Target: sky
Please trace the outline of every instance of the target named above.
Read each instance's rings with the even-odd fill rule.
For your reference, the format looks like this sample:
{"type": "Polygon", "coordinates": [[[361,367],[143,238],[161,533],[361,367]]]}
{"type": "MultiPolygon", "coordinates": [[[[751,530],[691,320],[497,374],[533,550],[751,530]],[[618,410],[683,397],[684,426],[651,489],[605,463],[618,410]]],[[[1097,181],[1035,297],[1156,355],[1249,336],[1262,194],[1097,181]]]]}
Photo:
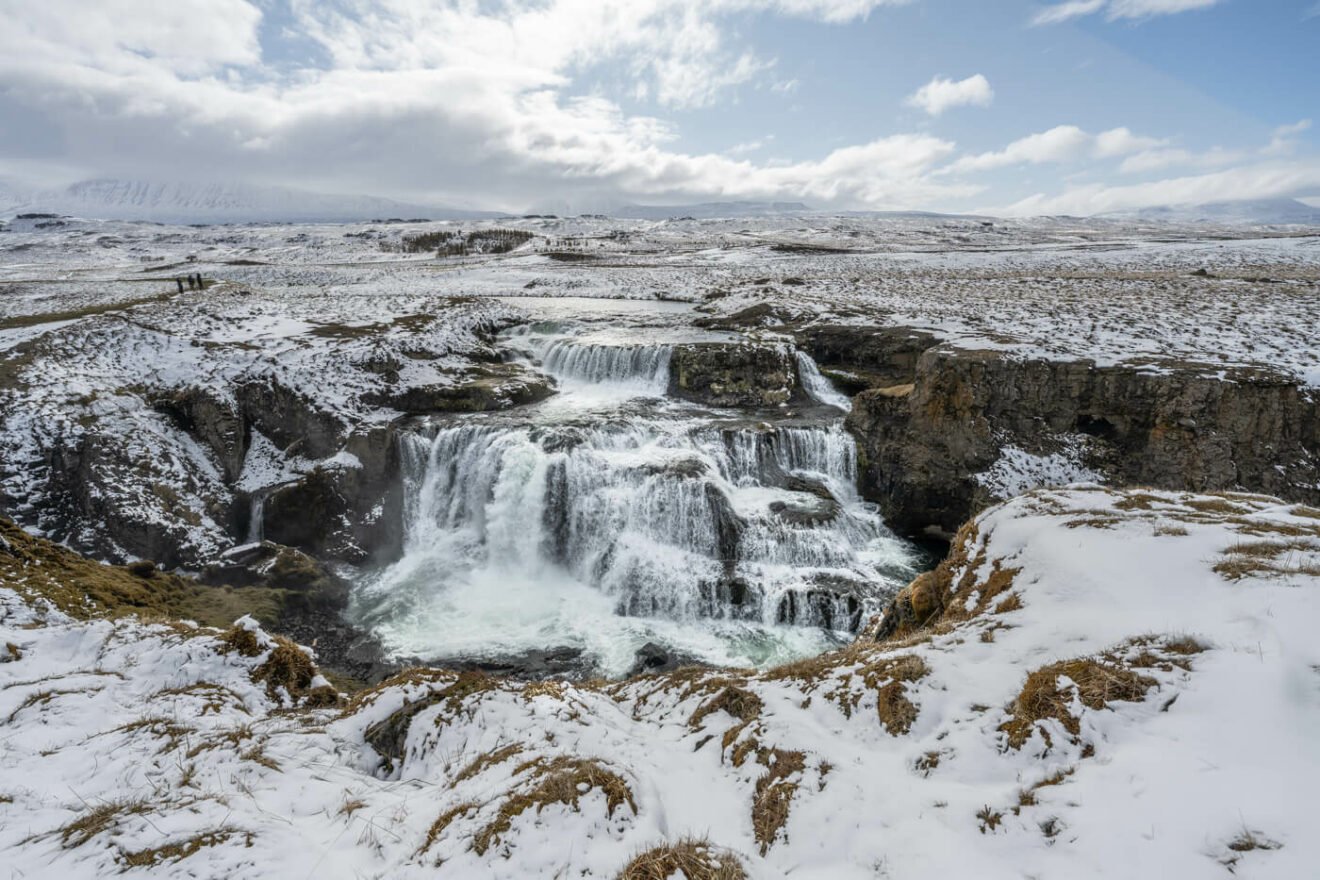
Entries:
{"type": "Polygon", "coordinates": [[[495,210],[593,211],[623,204],[745,200],[796,201],[814,208],[1086,215],[1160,205],[1277,197],[1320,199],[1320,0],[421,0],[0,0],[0,182],[23,191],[97,178],[262,185],[495,210]]]}

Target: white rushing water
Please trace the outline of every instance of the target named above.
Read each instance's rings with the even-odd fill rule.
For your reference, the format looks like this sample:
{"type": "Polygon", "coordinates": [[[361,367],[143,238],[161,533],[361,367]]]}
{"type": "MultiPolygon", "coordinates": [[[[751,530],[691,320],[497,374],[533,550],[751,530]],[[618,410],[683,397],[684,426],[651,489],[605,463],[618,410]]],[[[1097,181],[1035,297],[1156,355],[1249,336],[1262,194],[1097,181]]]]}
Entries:
{"type": "Polygon", "coordinates": [[[814,359],[807,352],[798,351],[796,356],[800,379],[804,389],[813,400],[850,413],[852,406],[850,398],[838,391],[820,371],[814,359]]]}
{"type": "Polygon", "coordinates": [[[647,641],[713,664],[764,665],[818,652],[846,639],[890,591],[910,579],[917,561],[911,546],[895,538],[856,490],[856,451],[839,420],[777,426],[657,400],[626,411],[599,409],[601,386],[620,396],[661,397],[668,382],[669,346],[655,343],[603,344],[598,340],[523,334],[518,339],[560,383],[562,401],[519,422],[505,415],[466,417],[402,439],[406,478],[405,548],[401,559],[356,590],[353,613],[397,655],[425,658],[496,657],[561,646],[580,648],[606,675],[623,673],[647,641]]]}

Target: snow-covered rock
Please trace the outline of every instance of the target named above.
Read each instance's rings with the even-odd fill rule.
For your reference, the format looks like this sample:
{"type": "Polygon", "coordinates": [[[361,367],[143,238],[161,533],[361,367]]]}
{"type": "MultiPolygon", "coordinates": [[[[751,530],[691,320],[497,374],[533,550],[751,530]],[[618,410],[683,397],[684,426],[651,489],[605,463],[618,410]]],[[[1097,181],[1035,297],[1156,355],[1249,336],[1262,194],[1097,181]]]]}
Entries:
{"type": "Polygon", "coordinates": [[[711,857],[738,859],[749,877],[924,878],[1308,876],[1320,858],[1309,799],[1320,786],[1320,676],[1320,512],[1260,496],[1120,491],[1084,486],[1030,493],[989,511],[965,528],[946,563],[924,580],[935,618],[923,627],[767,672],[691,669],[614,684],[516,683],[469,674],[416,670],[354,697],[345,709],[304,707],[259,671],[274,655],[267,636],[245,620],[227,635],[126,619],[76,622],[0,584],[0,642],[11,659],[0,665],[0,858],[19,876],[95,877],[130,869],[166,876],[430,877],[615,877],[640,851],[690,838],[709,840],[711,857]]]}

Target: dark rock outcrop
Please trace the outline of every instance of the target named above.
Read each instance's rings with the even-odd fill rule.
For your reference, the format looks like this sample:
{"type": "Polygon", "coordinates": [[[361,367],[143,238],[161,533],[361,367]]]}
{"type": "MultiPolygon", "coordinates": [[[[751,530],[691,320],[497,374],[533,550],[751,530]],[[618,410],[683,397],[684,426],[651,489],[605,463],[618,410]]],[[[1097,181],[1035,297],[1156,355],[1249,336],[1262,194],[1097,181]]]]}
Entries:
{"type": "Polygon", "coordinates": [[[443,412],[478,412],[498,410],[540,401],[554,393],[554,386],[548,378],[516,364],[489,364],[471,371],[464,381],[452,384],[406,385],[364,395],[364,402],[370,405],[387,407],[409,414],[423,414],[443,412]]]}
{"type": "Polygon", "coordinates": [[[285,591],[285,614],[315,610],[339,611],[346,607],[349,585],[319,562],[299,550],[267,541],[232,549],[222,556],[220,561],[206,568],[198,578],[204,583],[219,586],[255,586],[285,591]]]}
{"type": "Polygon", "coordinates": [[[265,534],[270,540],[297,548],[316,557],[356,563],[393,560],[400,553],[403,494],[395,425],[361,428],[347,439],[343,450],[351,456],[317,466],[297,482],[275,489],[265,501],[265,534]]]}
{"type": "Polygon", "coordinates": [[[260,431],[284,451],[315,459],[334,455],[342,445],[349,426],[342,416],[319,407],[312,399],[280,381],[274,376],[268,375],[238,385],[234,392],[244,418],[249,426],[260,431]]]}
{"type": "Polygon", "coordinates": [[[704,342],[675,345],[670,364],[670,394],[688,400],[716,407],[764,407],[781,405],[802,397],[795,359],[790,346],[767,343],[737,343],[704,342]]]}
{"type": "Polygon", "coordinates": [[[696,666],[707,666],[694,657],[670,649],[654,642],[648,642],[635,652],[635,661],[626,674],[626,678],[650,674],[661,674],[671,672],[680,668],[696,666]]]}
{"type": "Polygon", "coordinates": [[[908,383],[859,393],[847,425],[860,444],[863,492],[880,504],[889,523],[911,532],[932,528],[947,534],[997,496],[974,475],[986,472],[1010,445],[1037,456],[1057,452],[1062,439],[1077,441],[1081,464],[1114,483],[1193,491],[1245,489],[1312,504],[1320,502],[1320,419],[1314,394],[1291,378],[1264,369],[1228,369],[1183,363],[1099,366],[1092,362],[1025,359],[1001,352],[964,350],[942,345],[925,351],[908,383]]]}
{"type": "Polygon", "coordinates": [[[249,438],[244,417],[236,400],[222,396],[212,389],[204,387],[184,387],[160,393],[151,400],[153,407],[171,418],[177,426],[198,440],[214,454],[228,482],[236,481],[241,473],[248,446],[249,438]]]}
{"type": "Polygon", "coordinates": [[[850,325],[813,325],[796,333],[797,344],[810,354],[824,373],[847,390],[855,393],[869,387],[883,387],[910,382],[915,373],[918,360],[926,350],[939,344],[939,339],[931,332],[903,327],[881,327],[850,325]]]}

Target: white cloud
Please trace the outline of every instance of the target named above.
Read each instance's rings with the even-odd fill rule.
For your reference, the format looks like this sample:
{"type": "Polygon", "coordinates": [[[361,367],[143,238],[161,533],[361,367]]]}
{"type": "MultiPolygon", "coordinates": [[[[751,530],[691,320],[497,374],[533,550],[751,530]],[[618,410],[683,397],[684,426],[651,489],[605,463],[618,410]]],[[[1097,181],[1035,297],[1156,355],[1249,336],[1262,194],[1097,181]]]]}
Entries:
{"type": "Polygon", "coordinates": [[[1216,5],[1224,0],[1069,0],[1065,2],[1045,7],[1033,17],[1032,23],[1036,25],[1054,24],[1104,11],[1107,20],[1130,19],[1140,19],[1163,15],[1169,15],[1208,8],[1216,5]]]}
{"type": "Polygon", "coordinates": [[[1074,125],[1061,125],[1044,132],[1033,134],[1012,142],[1002,150],[963,157],[941,171],[945,173],[955,173],[985,171],[1020,164],[1068,163],[1086,158],[1105,159],[1150,149],[1165,143],[1157,139],[1135,135],[1128,128],[1116,128],[1093,135],[1074,125]]]}
{"type": "Polygon", "coordinates": [[[1267,163],[1228,169],[1217,172],[1122,186],[1093,185],[1074,188],[1053,196],[1038,194],[1022,200],[1005,209],[1004,213],[1019,216],[1050,214],[1086,215],[1164,205],[1182,205],[1248,199],[1288,197],[1313,193],[1320,188],[1320,161],[1311,160],[1303,162],[1267,163]]]}
{"type": "Polygon", "coordinates": [[[1156,171],[1171,167],[1204,168],[1221,167],[1243,161],[1250,158],[1250,152],[1242,150],[1231,150],[1217,147],[1201,152],[1195,152],[1180,148],[1163,148],[1143,151],[1130,156],[1121,163],[1119,170],[1123,173],[1135,174],[1156,171]]]}
{"type": "Polygon", "coordinates": [[[1054,5],[1041,10],[1032,20],[1035,25],[1055,24],[1075,18],[1093,14],[1099,11],[1104,7],[1106,0],[1072,0],[1068,2],[1054,5]]]}
{"type": "Polygon", "coordinates": [[[1285,138],[1300,134],[1308,130],[1312,127],[1312,120],[1308,119],[1302,119],[1295,123],[1280,126],[1275,129],[1273,133],[1275,138],[1285,138]]]}
{"type": "Polygon", "coordinates": [[[937,76],[906,99],[905,104],[924,110],[930,116],[938,116],[947,110],[959,106],[989,106],[993,100],[994,93],[986,77],[979,73],[959,81],[938,77],[937,76]]]}
{"type": "Polygon", "coordinates": [[[507,0],[499,4],[440,4],[398,0],[290,0],[293,30],[329,60],[325,69],[303,66],[281,74],[261,62],[261,11],[255,0],[181,0],[167,8],[141,0],[110,0],[89,10],[84,0],[44,0],[38,15],[26,0],[0,0],[0,17],[20,25],[0,30],[0,76],[11,99],[29,101],[64,130],[69,162],[111,174],[239,177],[280,181],[316,188],[515,207],[536,199],[633,196],[786,197],[842,206],[911,206],[977,192],[980,187],[930,180],[929,169],[952,153],[954,144],[924,135],[896,135],[833,151],[822,159],[774,165],[670,149],[676,131],[657,116],[624,113],[606,91],[571,98],[567,92],[588,72],[599,71],[618,96],[674,107],[710,106],[734,87],[762,75],[774,62],[733,43],[723,20],[733,14],[774,14],[841,24],[900,0],[507,0]]]}
{"type": "Polygon", "coordinates": [[[1133,134],[1127,127],[1120,127],[1096,134],[1094,146],[1094,153],[1097,158],[1110,158],[1147,150],[1162,146],[1167,142],[1163,140],[1133,134]]]}

